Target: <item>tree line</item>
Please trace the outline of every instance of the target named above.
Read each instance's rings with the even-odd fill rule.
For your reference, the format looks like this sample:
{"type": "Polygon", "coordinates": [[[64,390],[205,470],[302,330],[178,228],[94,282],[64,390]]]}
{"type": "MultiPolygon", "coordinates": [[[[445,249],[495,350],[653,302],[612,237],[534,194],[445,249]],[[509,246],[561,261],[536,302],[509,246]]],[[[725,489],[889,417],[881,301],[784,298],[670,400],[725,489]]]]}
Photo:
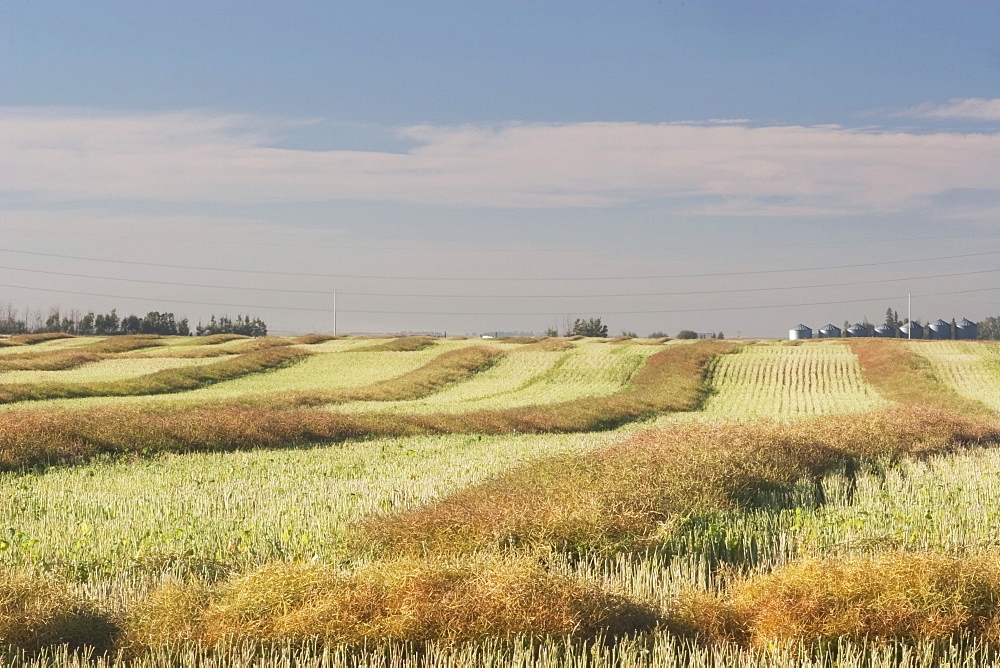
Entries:
{"type": "Polygon", "coordinates": [[[133,315],[120,316],[115,308],[107,313],[82,312],[78,310],[62,311],[56,306],[47,312],[27,310],[22,314],[10,304],[0,308],[0,334],[20,334],[50,332],[60,332],[77,335],[102,335],[106,336],[144,334],[187,336],[193,334],[200,336],[216,334],[239,334],[249,336],[266,336],[267,324],[259,318],[240,314],[234,319],[227,315],[217,316],[212,314],[207,324],[198,323],[192,332],[188,318],[178,318],[171,312],[150,311],[144,316],[133,315]]]}
{"type": "MultiPolygon", "coordinates": [[[[608,325],[602,323],[601,317],[571,320],[567,318],[564,324],[563,336],[578,336],[606,338],[610,335],[608,325]]],[[[685,329],[679,332],[676,338],[681,339],[715,338],[724,340],[725,336],[721,331],[717,333],[701,333],[685,329]]],[[[550,337],[555,337],[560,335],[557,327],[550,327],[545,330],[544,335],[550,337]]],[[[670,338],[666,332],[656,331],[649,334],[649,338],[670,338]]],[[[637,334],[633,331],[623,330],[622,336],[636,338],[637,334]]]]}

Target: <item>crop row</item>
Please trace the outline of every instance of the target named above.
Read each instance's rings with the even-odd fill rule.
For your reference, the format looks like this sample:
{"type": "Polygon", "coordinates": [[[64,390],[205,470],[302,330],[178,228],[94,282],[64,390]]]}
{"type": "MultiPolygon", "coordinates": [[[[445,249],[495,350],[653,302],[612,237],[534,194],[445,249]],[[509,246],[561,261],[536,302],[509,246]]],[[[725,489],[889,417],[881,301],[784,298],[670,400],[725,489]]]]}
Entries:
{"type": "Polygon", "coordinates": [[[862,377],[860,364],[850,350],[839,343],[807,346],[753,345],[744,347],[739,353],[718,358],[712,368],[709,380],[712,391],[704,411],[717,418],[738,419],[772,419],[864,411],[884,406],[885,402],[862,377]]]}

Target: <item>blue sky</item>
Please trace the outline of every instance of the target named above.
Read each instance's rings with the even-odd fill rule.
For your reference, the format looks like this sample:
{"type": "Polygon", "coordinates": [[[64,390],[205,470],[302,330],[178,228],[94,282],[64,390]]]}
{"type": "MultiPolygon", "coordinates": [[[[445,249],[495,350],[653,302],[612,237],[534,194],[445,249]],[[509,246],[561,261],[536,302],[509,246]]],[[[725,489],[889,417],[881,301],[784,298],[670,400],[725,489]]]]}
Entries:
{"type": "Polygon", "coordinates": [[[170,310],[196,321],[213,313],[253,312],[281,331],[330,330],[335,290],[339,331],[540,331],[575,317],[603,317],[613,331],[726,331],[728,335],[781,336],[793,325],[880,319],[888,306],[904,312],[907,292],[915,294],[914,318],[980,318],[1000,312],[1000,147],[1000,4],[989,2],[140,2],[11,2],[0,4],[0,303],[30,309],[170,310]]]}

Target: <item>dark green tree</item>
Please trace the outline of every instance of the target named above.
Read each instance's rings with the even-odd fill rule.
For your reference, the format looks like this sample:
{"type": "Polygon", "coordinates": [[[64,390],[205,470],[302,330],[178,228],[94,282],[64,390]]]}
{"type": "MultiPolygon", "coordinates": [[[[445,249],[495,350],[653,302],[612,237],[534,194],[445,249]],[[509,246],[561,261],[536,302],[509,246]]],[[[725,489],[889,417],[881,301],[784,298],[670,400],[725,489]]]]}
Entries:
{"type": "Polygon", "coordinates": [[[586,320],[580,319],[576,319],[573,325],[572,334],[581,336],[607,338],[608,334],[608,329],[607,325],[603,325],[600,318],[590,318],[586,320]]]}
{"type": "Polygon", "coordinates": [[[82,317],[78,325],[78,333],[82,335],[93,335],[95,332],[95,316],[93,312],[89,312],[82,317]]]}
{"type": "Polygon", "coordinates": [[[141,333],[142,329],[142,320],[135,315],[130,315],[122,319],[120,329],[121,333],[128,335],[141,333]]]}
{"type": "Polygon", "coordinates": [[[1000,340],[1000,317],[992,316],[984,319],[977,324],[978,334],[978,338],[982,340],[1000,340]]]}

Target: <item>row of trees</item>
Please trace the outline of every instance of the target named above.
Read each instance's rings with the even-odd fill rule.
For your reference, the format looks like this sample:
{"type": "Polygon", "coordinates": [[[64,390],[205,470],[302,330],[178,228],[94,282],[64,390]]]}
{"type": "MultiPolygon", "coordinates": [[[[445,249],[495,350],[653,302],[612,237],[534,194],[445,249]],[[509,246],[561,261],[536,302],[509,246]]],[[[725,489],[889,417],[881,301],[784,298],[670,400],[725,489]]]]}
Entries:
{"type": "MultiPolygon", "coordinates": [[[[605,338],[609,336],[608,326],[602,323],[601,318],[578,319],[571,322],[567,319],[564,336],[581,336],[605,338]]],[[[703,334],[690,330],[681,330],[676,337],[680,339],[715,338],[721,339],[725,338],[723,332],[703,334]]],[[[559,336],[559,332],[554,326],[545,330],[545,336],[559,336]]],[[[663,332],[652,332],[648,338],[668,338],[669,335],[663,332]]],[[[623,330],[622,336],[636,337],[635,332],[623,330]]]]}
{"type": "Polygon", "coordinates": [[[198,324],[196,328],[196,334],[200,336],[216,334],[235,334],[258,337],[267,335],[267,326],[260,318],[240,315],[234,320],[225,315],[221,316],[217,319],[213,313],[207,325],[198,324]]]}
{"type": "Polygon", "coordinates": [[[978,323],[978,338],[986,340],[1000,340],[1000,316],[992,316],[986,318],[978,323]]]}
{"type": "MultiPolygon", "coordinates": [[[[146,334],[186,336],[192,334],[187,317],[177,319],[173,313],[152,311],[143,316],[134,315],[118,316],[116,308],[105,314],[90,312],[84,314],[78,310],[63,312],[58,308],[52,308],[47,312],[26,310],[22,316],[12,305],[8,304],[0,309],[0,334],[16,334],[50,332],[61,332],[78,335],[119,335],[146,334]]],[[[260,318],[238,315],[235,320],[225,315],[218,318],[213,314],[206,326],[199,322],[194,331],[198,336],[222,333],[231,333],[252,336],[266,336],[267,326],[260,318]]]]}

